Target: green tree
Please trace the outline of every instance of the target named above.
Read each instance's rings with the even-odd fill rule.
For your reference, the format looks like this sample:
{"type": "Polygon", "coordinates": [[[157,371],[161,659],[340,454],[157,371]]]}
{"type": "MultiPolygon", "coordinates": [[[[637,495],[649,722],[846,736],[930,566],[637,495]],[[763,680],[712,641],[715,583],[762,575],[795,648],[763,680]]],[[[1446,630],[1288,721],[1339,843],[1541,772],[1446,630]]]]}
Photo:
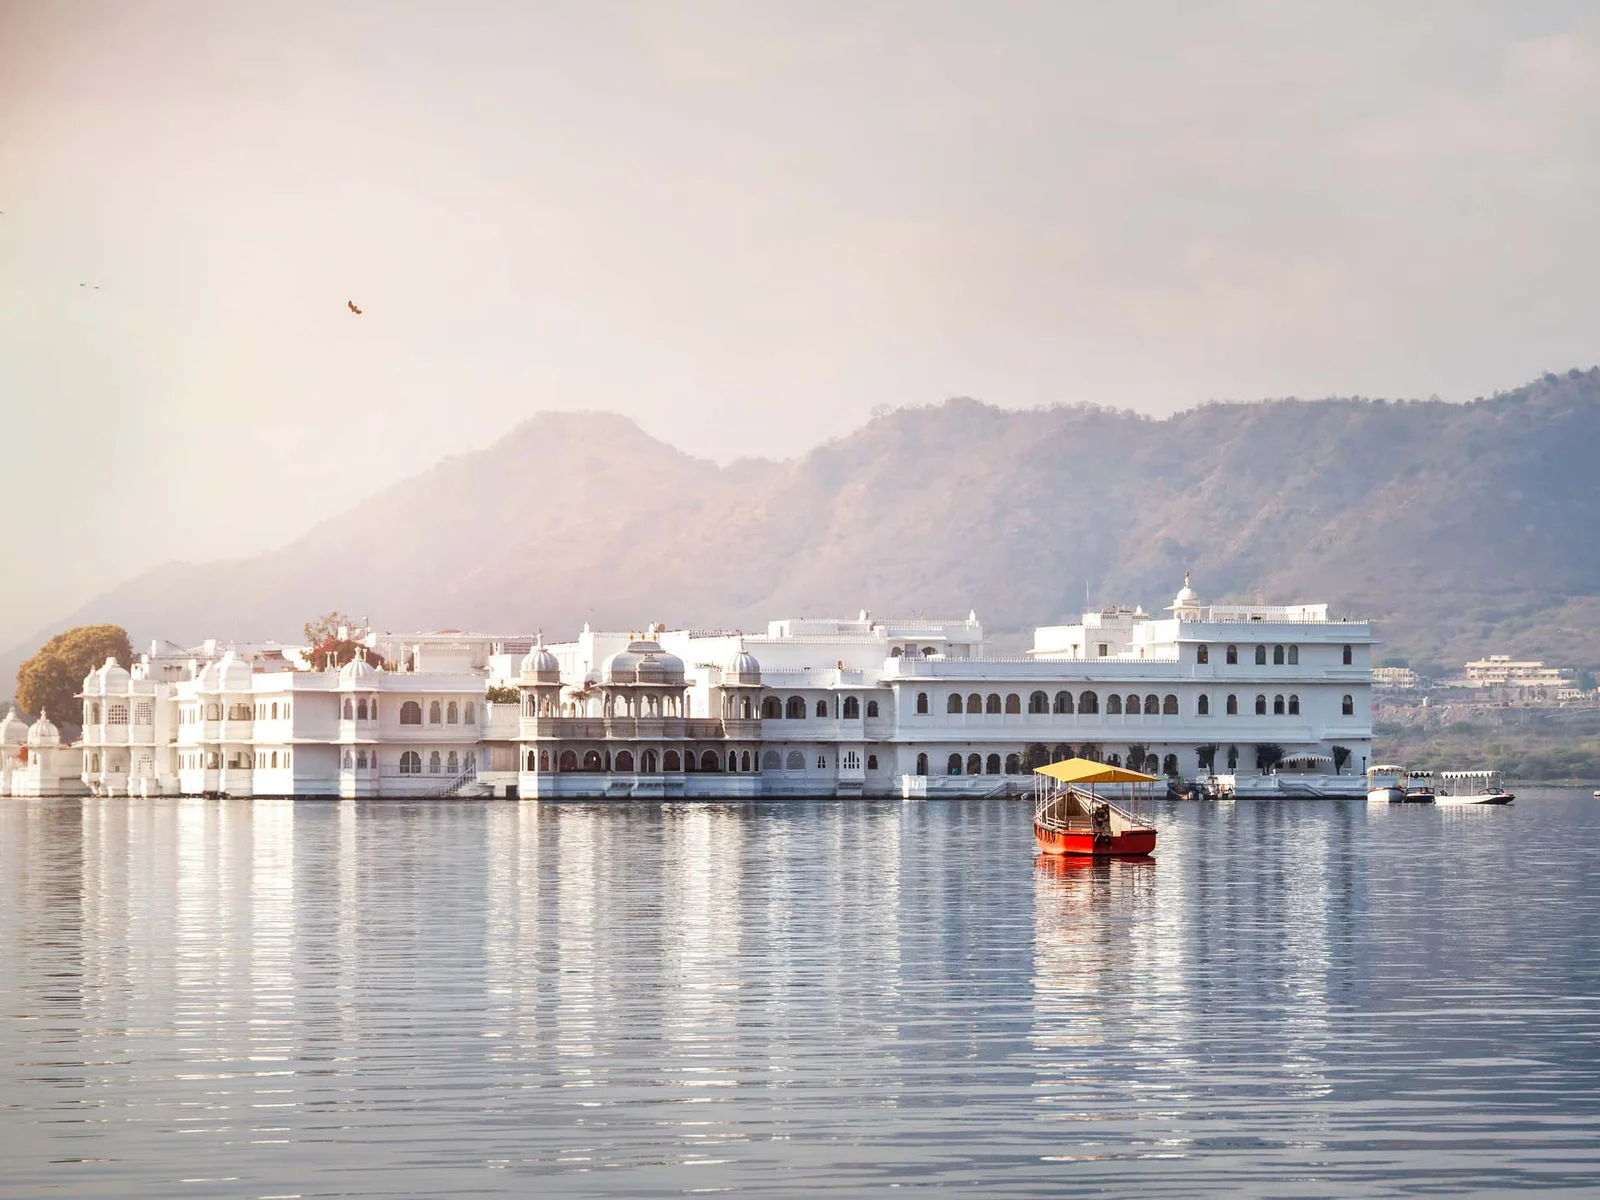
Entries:
{"type": "Polygon", "coordinates": [[[1143,744],[1134,743],[1128,746],[1124,764],[1131,770],[1138,771],[1146,771],[1146,758],[1153,758],[1153,755],[1148,754],[1148,748],[1143,744]]]}
{"type": "Polygon", "coordinates": [[[1283,747],[1277,744],[1267,743],[1256,745],[1256,763],[1258,771],[1265,773],[1270,773],[1279,765],[1284,757],[1283,747]]]}
{"type": "Polygon", "coordinates": [[[133,658],[131,643],[125,630],[118,625],[101,624],[75,627],[52,638],[19,667],[16,682],[16,699],[20,708],[36,717],[42,712],[53,713],[55,721],[78,724],[81,717],[81,702],[76,698],[88,673],[103,664],[107,658],[113,658],[125,668],[131,666],[133,658]]]}
{"type": "Polygon", "coordinates": [[[1215,759],[1220,748],[1218,744],[1212,743],[1196,747],[1197,760],[1199,768],[1210,773],[1215,773],[1215,759]]]}
{"type": "Polygon", "coordinates": [[[1336,774],[1341,774],[1344,766],[1348,764],[1351,758],[1351,752],[1349,748],[1341,745],[1335,745],[1332,749],[1332,756],[1335,768],[1336,774]]]}
{"type": "Polygon", "coordinates": [[[1596,678],[1594,672],[1588,668],[1583,668],[1577,671],[1574,682],[1575,686],[1583,691],[1588,692],[1595,690],[1596,684],[1596,678]]]}

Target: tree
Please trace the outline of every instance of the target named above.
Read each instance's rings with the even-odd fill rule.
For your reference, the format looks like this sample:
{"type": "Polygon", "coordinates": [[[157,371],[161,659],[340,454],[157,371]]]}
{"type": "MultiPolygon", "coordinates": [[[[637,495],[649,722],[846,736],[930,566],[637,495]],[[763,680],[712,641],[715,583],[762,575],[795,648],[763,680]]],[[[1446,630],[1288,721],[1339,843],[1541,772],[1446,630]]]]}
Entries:
{"type": "Polygon", "coordinates": [[[1594,672],[1588,668],[1583,668],[1577,671],[1574,682],[1575,686],[1585,692],[1595,691],[1596,679],[1594,672]]]}
{"type": "Polygon", "coordinates": [[[1256,745],[1256,763],[1258,771],[1264,773],[1271,773],[1281,762],[1284,757],[1284,751],[1281,745],[1269,743],[1256,745]]]}
{"type": "Polygon", "coordinates": [[[338,640],[340,628],[350,629],[356,627],[357,621],[335,610],[307,622],[303,627],[303,631],[306,643],[311,646],[316,646],[329,639],[338,640]]]}
{"type": "Polygon", "coordinates": [[[1147,753],[1147,747],[1143,744],[1129,744],[1124,764],[1131,770],[1138,771],[1144,771],[1146,767],[1146,759],[1155,757],[1147,753]]]}
{"type": "Polygon", "coordinates": [[[521,693],[518,687],[490,685],[486,690],[486,700],[492,703],[503,704],[515,704],[520,703],[521,693]]]}
{"type": "Polygon", "coordinates": [[[127,669],[134,659],[131,644],[125,629],[115,625],[101,624],[75,627],[52,638],[35,654],[19,667],[16,683],[16,699],[20,708],[36,717],[43,712],[53,713],[56,721],[78,725],[81,714],[81,704],[77,697],[87,673],[103,664],[109,656],[127,669]]]}
{"type": "Polygon", "coordinates": [[[1335,768],[1336,774],[1342,773],[1343,767],[1349,763],[1351,756],[1350,748],[1340,745],[1334,745],[1332,749],[1332,756],[1335,768]]]}
{"type": "Polygon", "coordinates": [[[327,636],[311,646],[307,656],[312,670],[325,670],[331,667],[341,667],[359,657],[364,657],[374,668],[387,669],[389,664],[383,656],[364,644],[348,638],[341,639],[336,636],[327,636]]]}
{"type": "Polygon", "coordinates": [[[1196,747],[1197,760],[1199,768],[1213,774],[1215,770],[1215,758],[1220,748],[1218,744],[1211,743],[1196,747]]]}

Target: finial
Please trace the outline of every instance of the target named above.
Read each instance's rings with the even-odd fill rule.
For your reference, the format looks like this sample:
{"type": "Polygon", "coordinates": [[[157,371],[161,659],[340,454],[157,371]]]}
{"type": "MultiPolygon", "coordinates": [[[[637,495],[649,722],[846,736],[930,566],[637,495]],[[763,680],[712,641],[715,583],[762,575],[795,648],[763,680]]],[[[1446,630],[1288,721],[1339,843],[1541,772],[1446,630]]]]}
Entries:
{"type": "Polygon", "coordinates": [[[1190,586],[1190,571],[1186,568],[1184,576],[1184,585],[1186,588],[1190,586]]]}

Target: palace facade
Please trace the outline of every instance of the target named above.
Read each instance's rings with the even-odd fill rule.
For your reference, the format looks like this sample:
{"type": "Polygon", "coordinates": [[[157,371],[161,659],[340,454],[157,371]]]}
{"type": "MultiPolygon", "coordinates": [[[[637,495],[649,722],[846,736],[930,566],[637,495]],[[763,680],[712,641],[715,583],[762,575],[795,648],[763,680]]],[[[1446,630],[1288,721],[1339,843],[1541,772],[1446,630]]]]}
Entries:
{"type": "Polygon", "coordinates": [[[51,725],[30,759],[31,730],[13,716],[0,724],[0,794],[52,794],[45,759],[54,762],[56,794],[394,797],[707,798],[989,795],[1028,787],[1031,766],[1075,755],[1134,765],[1176,778],[1231,775],[1241,794],[1273,789],[1291,775],[1313,794],[1355,789],[1371,755],[1371,628],[1368,622],[1329,618],[1326,605],[1204,605],[1186,581],[1163,617],[1117,606],[1085,614],[1077,624],[1038,628],[1030,650],[1015,658],[990,655],[978,619],[785,619],[760,632],[649,629],[631,634],[585,630],[565,643],[450,631],[410,636],[346,631],[395,669],[379,670],[361,657],[336,670],[306,670],[305,648],[262,643],[152,649],[126,670],[111,660],[83,682],[83,739],[63,748],[51,725]]]}

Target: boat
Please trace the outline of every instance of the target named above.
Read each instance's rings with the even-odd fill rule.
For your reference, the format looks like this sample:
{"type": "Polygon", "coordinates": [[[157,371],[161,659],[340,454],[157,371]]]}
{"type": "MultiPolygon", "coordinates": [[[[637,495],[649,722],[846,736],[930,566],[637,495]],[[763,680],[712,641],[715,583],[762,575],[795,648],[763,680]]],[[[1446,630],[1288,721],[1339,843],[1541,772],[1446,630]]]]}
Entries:
{"type": "Polygon", "coordinates": [[[1143,857],[1154,853],[1158,830],[1140,815],[1140,804],[1150,798],[1152,786],[1161,781],[1155,776],[1081,758],[1073,758],[1035,768],[1034,832],[1039,851],[1047,855],[1143,857]],[[1095,789],[1114,786],[1119,800],[1125,791],[1130,806],[1125,808],[1111,802],[1107,795],[1095,789]]]}
{"type": "Polygon", "coordinates": [[[1403,802],[1405,798],[1407,777],[1405,767],[1397,765],[1374,765],[1367,770],[1368,800],[1380,802],[1403,802]]]}
{"type": "Polygon", "coordinates": [[[1406,773],[1405,790],[1400,802],[1411,803],[1433,803],[1437,797],[1432,782],[1434,774],[1430,771],[1410,771],[1406,773]]]}
{"type": "Polygon", "coordinates": [[[1464,805],[1468,804],[1501,805],[1512,803],[1516,796],[1505,788],[1502,773],[1494,770],[1442,771],[1439,776],[1441,786],[1436,793],[1435,802],[1441,805],[1464,805]]]}

